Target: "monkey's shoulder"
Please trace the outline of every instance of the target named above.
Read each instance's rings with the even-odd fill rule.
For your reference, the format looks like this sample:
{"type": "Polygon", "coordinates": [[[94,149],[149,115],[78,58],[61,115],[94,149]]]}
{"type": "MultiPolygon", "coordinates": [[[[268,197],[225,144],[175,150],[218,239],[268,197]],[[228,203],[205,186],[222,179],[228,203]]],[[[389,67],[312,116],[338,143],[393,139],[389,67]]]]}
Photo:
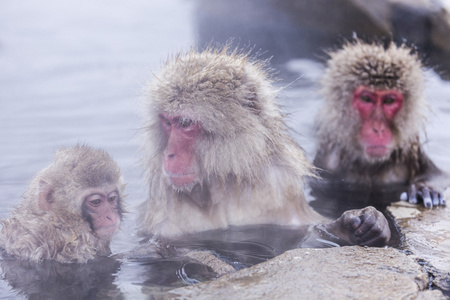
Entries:
{"type": "Polygon", "coordinates": [[[2,220],[2,228],[0,234],[0,246],[10,255],[14,257],[29,259],[35,261],[50,260],[54,260],[62,262],[84,262],[93,258],[102,248],[98,239],[92,234],[88,224],[79,217],[75,216],[65,215],[64,217],[49,213],[38,214],[29,213],[25,214],[15,214],[10,218],[2,220]]]}

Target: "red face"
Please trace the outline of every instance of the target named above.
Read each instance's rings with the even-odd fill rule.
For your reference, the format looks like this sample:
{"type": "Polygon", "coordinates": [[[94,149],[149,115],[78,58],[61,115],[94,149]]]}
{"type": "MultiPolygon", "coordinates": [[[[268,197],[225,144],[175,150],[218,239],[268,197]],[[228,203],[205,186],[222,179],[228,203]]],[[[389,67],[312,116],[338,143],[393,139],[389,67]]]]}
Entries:
{"type": "Polygon", "coordinates": [[[120,223],[121,219],[119,212],[119,203],[120,199],[119,194],[115,189],[108,192],[108,189],[99,189],[91,189],[84,199],[82,211],[85,217],[91,224],[92,227],[96,234],[101,238],[111,238],[116,231],[120,223]]]}
{"type": "Polygon", "coordinates": [[[164,153],[163,167],[165,173],[169,178],[173,186],[180,188],[185,187],[197,181],[198,179],[196,163],[194,152],[194,147],[196,139],[202,131],[201,126],[197,123],[188,118],[179,116],[172,116],[161,114],[160,117],[162,129],[167,139],[167,144],[164,153]]]}
{"type": "Polygon", "coordinates": [[[366,154],[371,157],[378,158],[382,158],[390,154],[393,146],[394,140],[392,129],[392,121],[402,107],[403,101],[403,94],[397,90],[377,90],[364,86],[360,86],[355,89],[352,104],[354,109],[358,111],[361,119],[361,126],[359,134],[361,144],[364,148],[366,154]]]}

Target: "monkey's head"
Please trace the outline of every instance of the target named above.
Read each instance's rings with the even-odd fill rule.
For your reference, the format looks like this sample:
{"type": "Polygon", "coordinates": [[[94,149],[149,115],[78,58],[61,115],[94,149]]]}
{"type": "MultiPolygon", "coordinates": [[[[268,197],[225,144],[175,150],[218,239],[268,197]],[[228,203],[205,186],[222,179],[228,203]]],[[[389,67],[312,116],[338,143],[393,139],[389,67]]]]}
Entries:
{"type": "Polygon", "coordinates": [[[157,173],[162,173],[170,186],[179,191],[190,191],[194,186],[209,184],[213,179],[223,182],[231,180],[244,181],[257,181],[264,166],[270,163],[270,158],[278,144],[284,144],[278,140],[284,127],[280,110],[275,101],[275,93],[263,64],[255,61],[244,54],[235,52],[229,53],[228,49],[220,50],[210,49],[200,53],[193,50],[185,54],[180,54],[167,61],[157,77],[150,86],[146,114],[147,119],[146,130],[146,165],[151,182],[157,173]]]}
{"type": "Polygon", "coordinates": [[[98,237],[105,239],[111,238],[121,222],[123,210],[122,204],[124,188],[119,167],[107,153],[100,149],[94,149],[84,145],[78,145],[72,148],[61,148],[54,154],[54,162],[38,174],[34,181],[34,190],[30,192],[38,195],[37,204],[40,210],[63,216],[71,216],[85,220],[98,237]]]}
{"type": "MultiPolygon", "coordinates": [[[[417,56],[412,49],[404,45],[398,47],[392,42],[386,49],[383,45],[375,43],[369,44],[357,40],[345,44],[342,49],[331,53],[322,82],[323,92],[326,97],[325,109],[320,110],[318,132],[322,141],[331,141],[339,147],[352,155],[355,160],[359,159],[370,162],[379,162],[389,159],[394,151],[400,149],[408,149],[409,145],[417,143],[419,134],[425,119],[424,113],[426,106],[423,96],[423,75],[422,66],[417,56]]],[[[323,145],[319,147],[334,147],[335,145],[323,145]]]]}

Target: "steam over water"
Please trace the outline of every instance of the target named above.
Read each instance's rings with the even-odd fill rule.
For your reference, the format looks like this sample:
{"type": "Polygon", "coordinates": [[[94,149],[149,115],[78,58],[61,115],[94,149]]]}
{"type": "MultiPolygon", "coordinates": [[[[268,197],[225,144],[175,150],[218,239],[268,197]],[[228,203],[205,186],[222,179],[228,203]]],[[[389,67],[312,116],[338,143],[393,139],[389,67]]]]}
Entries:
{"type": "MultiPolygon", "coordinates": [[[[99,0],[93,1],[30,1],[2,0],[0,6],[0,218],[6,218],[18,202],[30,179],[41,169],[51,162],[54,150],[61,146],[72,146],[80,142],[107,150],[121,167],[127,185],[127,215],[119,233],[115,236],[112,246],[113,254],[133,249],[138,243],[135,222],[136,206],[146,199],[139,162],[139,131],[141,127],[140,104],[143,98],[143,87],[159,69],[161,63],[171,54],[194,46],[199,37],[195,19],[196,1],[171,0],[167,1],[148,0],[116,1],[99,0]]],[[[114,260],[105,259],[85,266],[66,266],[48,264],[37,270],[24,262],[5,261],[0,263],[5,279],[0,281],[0,298],[22,296],[47,289],[49,295],[57,295],[58,290],[52,294],[52,283],[60,282],[60,275],[82,294],[87,289],[90,296],[111,298],[122,294],[129,298],[142,297],[146,294],[163,292],[168,281],[176,285],[189,284],[211,277],[204,267],[188,261],[126,261],[121,264],[114,260]],[[49,286],[36,284],[31,276],[47,280],[49,286]],[[92,275],[97,279],[85,283],[92,275]]],[[[316,83],[322,72],[322,64],[306,59],[297,59],[273,66],[280,70],[277,86],[281,89],[280,100],[289,116],[288,124],[293,128],[293,134],[312,159],[315,151],[311,130],[312,122],[320,104],[316,83]]],[[[450,99],[450,84],[440,79],[433,71],[428,71],[427,96],[435,114],[430,114],[425,149],[438,166],[450,171],[450,99]]],[[[260,245],[264,254],[272,245],[260,245]]]]}

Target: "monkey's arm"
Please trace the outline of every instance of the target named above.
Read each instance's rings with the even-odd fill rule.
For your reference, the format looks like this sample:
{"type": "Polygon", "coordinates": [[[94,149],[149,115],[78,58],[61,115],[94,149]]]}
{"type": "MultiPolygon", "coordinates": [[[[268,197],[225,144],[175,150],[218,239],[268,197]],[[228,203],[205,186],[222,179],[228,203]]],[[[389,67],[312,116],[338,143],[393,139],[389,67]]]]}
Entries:
{"type": "MultiPolygon", "coordinates": [[[[390,239],[391,233],[388,222],[382,213],[375,209],[374,207],[369,206],[363,209],[358,209],[346,211],[336,220],[326,224],[315,225],[312,230],[312,237],[331,242],[331,244],[335,243],[339,245],[360,245],[381,247],[386,245],[390,239]]],[[[311,237],[307,238],[311,240],[311,237]]]]}

